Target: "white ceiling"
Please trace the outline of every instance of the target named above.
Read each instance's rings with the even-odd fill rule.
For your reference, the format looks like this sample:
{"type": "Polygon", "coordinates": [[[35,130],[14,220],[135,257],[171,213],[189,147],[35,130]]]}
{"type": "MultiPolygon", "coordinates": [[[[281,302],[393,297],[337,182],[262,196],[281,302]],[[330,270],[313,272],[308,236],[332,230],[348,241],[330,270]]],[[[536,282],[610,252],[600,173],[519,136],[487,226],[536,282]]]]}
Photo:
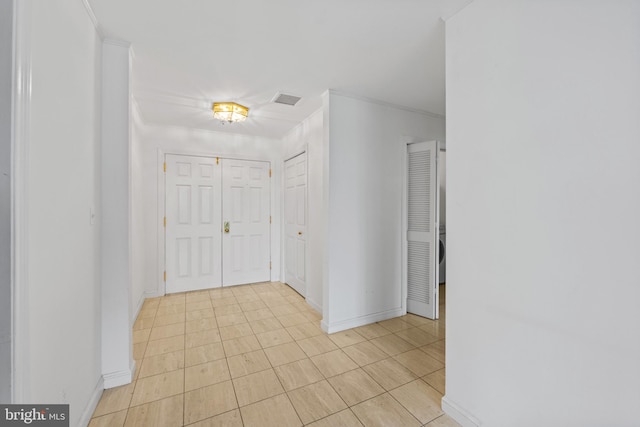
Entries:
{"type": "Polygon", "coordinates": [[[447,17],[471,0],[249,0],[231,1],[209,0],[88,0],[106,37],[131,42],[135,55],[133,65],[133,93],[145,123],[182,126],[279,138],[321,106],[321,93],[330,89],[442,115],[445,110],[444,51],[444,24],[440,17],[447,17]],[[224,125],[212,119],[211,109],[212,101],[236,101],[251,108],[249,119],[242,124],[224,125]],[[303,97],[295,107],[270,103],[277,91],[303,97]]]}

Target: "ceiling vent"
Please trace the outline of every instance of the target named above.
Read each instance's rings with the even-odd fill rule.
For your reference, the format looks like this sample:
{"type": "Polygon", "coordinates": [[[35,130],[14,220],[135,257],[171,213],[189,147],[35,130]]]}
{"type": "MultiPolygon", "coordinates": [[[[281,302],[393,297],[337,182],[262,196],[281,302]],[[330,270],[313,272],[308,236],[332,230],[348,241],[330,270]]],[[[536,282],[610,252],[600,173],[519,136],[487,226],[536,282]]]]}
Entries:
{"type": "Polygon", "coordinates": [[[293,106],[302,98],[297,96],[287,94],[277,93],[273,99],[273,103],[283,104],[293,106]]]}

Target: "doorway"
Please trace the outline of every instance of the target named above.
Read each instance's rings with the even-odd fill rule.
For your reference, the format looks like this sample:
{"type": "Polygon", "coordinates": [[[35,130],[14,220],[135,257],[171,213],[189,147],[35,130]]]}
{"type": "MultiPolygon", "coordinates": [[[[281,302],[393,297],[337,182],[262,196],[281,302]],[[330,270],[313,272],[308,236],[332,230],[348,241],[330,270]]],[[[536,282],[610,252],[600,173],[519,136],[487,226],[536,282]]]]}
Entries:
{"type": "Polygon", "coordinates": [[[270,281],[271,275],[270,244],[270,166],[269,162],[167,154],[165,158],[165,249],[166,293],[171,293],[266,281],[270,281]]]}
{"type": "Polygon", "coordinates": [[[285,234],[284,281],[301,295],[306,298],[306,264],[307,242],[307,154],[304,152],[284,162],[284,169],[285,178],[284,187],[284,216],[285,220],[284,229],[285,234]]]}

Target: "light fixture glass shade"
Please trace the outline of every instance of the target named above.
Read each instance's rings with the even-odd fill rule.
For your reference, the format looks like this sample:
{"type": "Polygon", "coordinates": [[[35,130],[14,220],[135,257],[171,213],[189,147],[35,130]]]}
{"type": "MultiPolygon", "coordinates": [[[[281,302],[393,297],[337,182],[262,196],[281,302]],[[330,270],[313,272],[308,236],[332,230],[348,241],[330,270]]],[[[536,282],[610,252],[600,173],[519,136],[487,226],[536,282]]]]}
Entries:
{"type": "Polygon", "coordinates": [[[220,102],[213,104],[213,112],[214,118],[227,122],[231,123],[244,121],[247,118],[249,109],[246,107],[236,103],[232,102],[220,102]]]}

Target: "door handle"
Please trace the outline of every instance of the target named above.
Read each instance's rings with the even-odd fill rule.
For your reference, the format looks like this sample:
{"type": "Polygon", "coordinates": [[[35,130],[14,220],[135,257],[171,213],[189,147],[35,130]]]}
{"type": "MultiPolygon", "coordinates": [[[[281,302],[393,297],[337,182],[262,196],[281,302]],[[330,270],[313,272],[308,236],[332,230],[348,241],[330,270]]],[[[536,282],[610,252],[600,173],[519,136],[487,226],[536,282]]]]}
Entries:
{"type": "Polygon", "coordinates": [[[224,223],[224,233],[229,233],[230,231],[230,225],[228,221],[227,221],[225,222],[224,223]]]}

